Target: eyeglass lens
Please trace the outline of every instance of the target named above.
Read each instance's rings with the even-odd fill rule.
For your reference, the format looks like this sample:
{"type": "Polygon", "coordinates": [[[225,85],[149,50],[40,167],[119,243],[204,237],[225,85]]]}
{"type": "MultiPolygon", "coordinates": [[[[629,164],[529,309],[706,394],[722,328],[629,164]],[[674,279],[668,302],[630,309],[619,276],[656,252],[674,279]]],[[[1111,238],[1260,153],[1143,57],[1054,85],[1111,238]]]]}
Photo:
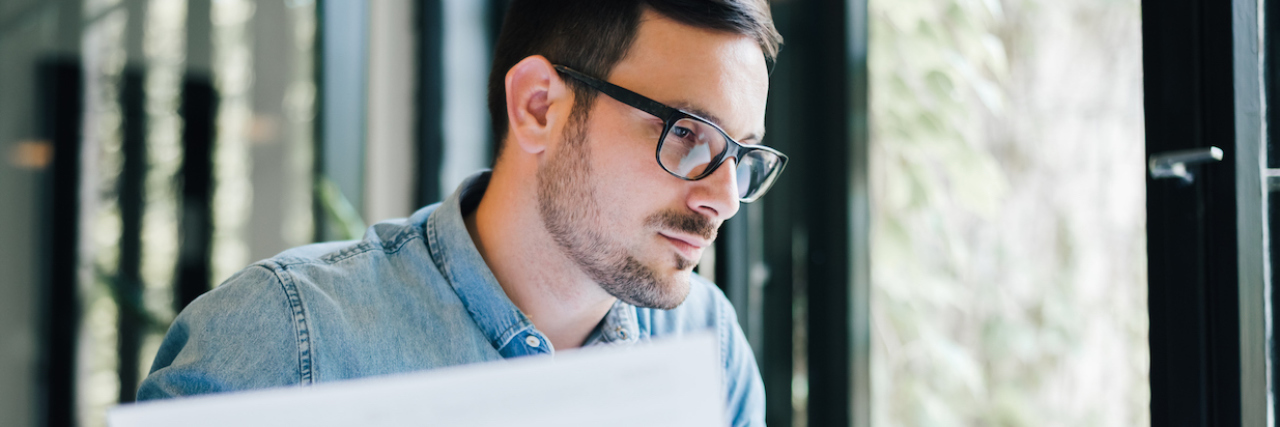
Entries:
{"type": "Polygon", "coordinates": [[[753,201],[763,194],[772,184],[776,177],[779,164],[782,160],[776,155],[766,151],[757,150],[747,153],[738,160],[736,174],[738,179],[739,197],[743,200],[748,202],[753,201]]]}
{"type": "MultiPolygon", "coordinates": [[[[675,123],[664,137],[659,155],[663,167],[674,174],[691,179],[701,177],[712,164],[714,159],[723,153],[729,144],[724,134],[709,124],[689,118],[682,118],[675,123]]],[[[767,189],[775,177],[772,172],[780,161],[779,157],[766,151],[755,150],[735,160],[737,165],[735,173],[740,198],[746,201],[752,201],[767,189]]]]}

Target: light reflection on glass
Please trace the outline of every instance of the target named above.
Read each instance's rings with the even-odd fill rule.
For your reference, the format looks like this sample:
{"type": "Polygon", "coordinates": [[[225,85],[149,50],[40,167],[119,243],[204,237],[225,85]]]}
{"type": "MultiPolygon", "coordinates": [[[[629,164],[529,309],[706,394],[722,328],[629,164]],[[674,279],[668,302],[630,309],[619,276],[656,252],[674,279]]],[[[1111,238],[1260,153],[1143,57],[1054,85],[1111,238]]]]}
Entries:
{"type": "Polygon", "coordinates": [[[872,417],[874,425],[1143,426],[1150,424],[1142,84],[1141,3],[1136,0],[1080,0],[1071,2],[930,0],[874,0],[869,3],[870,152],[871,230],[872,417]]]}
{"type": "Polygon", "coordinates": [[[252,203],[253,189],[250,180],[251,162],[248,137],[253,118],[251,93],[253,82],[252,34],[249,27],[255,10],[255,4],[246,0],[219,0],[212,3],[214,76],[220,99],[216,122],[216,139],[213,157],[214,169],[212,268],[211,283],[220,283],[248,264],[249,250],[243,235],[252,203]]]}
{"type": "MultiPolygon", "coordinates": [[[[106,409],[115,403],[119,393],[117,339],[118,307],[113,298],[111,281],[116,276],[122,227],[118,201],[117,185],[123,163],[122,150],[122,116],[119,96],[121,75],[126,59],[124,37],[128,16],[124,9],[116,9],[87,25],[82,36],[84,97],[81,214],[80,223],[87,225],[80,244],[81,263],[78,267],[80,294],[84,303],[83,322],[78,339],[76,407],[80,426],[103,426],[106,409]]],[[[86,4],[86,15],[108,8],[115,2],[93,1],[86,4]]]]}
{"type": "Polygon", "coordinates": [[[93,19],[115,7],[121,5],[121,0],[84,0],[82,8],[82,13],[85,19],[93,19]]]}
{"type": "Polygon", "coordinates": [[[149,319],[154,319],[158,325],[138,325],[144,328],[139,360],[139,381],[146,376],[165,330],[154,326],[167,325],[174,316],[172,305],[174,274],[178,257],[179,211],[176,184],[182,163],[182,120],[178,112],[180,104],[185,55],[187,3],[182,0],[150,0],[148,4],[143,43],[146,60],[147,167],[142,232],[141,270],[143,290],[143,304],[149,319]]]}
{"type": "Polygon", "coordinates": [[[291,247],[314,241],[315,230],[312,206],[314,159],[314,125],[316,90],[314,79],[314,54],[316,23],[314,1],[290,0],[288,4],[294,27],[294,61],[291,79],[284,100],[284,112],[290,125],[290,132],[288,164],[291,191],[287,191],[283,205],[286,212],[282,231],[285,242],[291,247]]]}

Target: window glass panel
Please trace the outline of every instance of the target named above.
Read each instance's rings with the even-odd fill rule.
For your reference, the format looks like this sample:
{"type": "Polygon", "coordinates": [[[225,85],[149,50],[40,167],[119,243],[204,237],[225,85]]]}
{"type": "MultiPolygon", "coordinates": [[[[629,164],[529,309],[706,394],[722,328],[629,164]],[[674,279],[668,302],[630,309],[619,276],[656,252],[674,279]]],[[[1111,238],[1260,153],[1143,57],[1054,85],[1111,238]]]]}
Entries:
{"type": "Polygon", "coordinates": [[[163,337],[164,327],[176,314],[173,309],[173,283],[178,257],[180,209],[177,184],[182,163],[182,123],[179,111],[186,46],[186,2],[182,0],[148,0],[143,48],[147,62],[145,78],[147,132],[146,137],[147,171],[145,181],[141,252],[142,304],[138,308],[148,314],[144,319],[153,319],[154,324],[138,325],[144,332],[138,359],[138,382],[145,378],[163,337]]]}
{"type": "MultiPolygon", "coordinates": [[[[82,40],[84,76],[83,155],[81,212],[83,257],[79,266],[80,298],[83,303],[82,326],[78,340],[80,364],[76,368],[79,424],[86,426],[103,426],[106,409],[115,403],[119,392],[117,340],[118,306],[112,295],[113,283],[117,271],[121,236],[121,220],[117,188],[123,162],[121,130],[120,85],[126,54],[124,47],[125,27],[131,18],[123,8],[115,7],[92,19],[85,27],[82,40]]],[[[102,2],[88,2],[85,15],[96,12],[95,8],[109,8],[102,2]]]]}
{"type": "Polygon", "coordinates": [[[76,371],[76,402],[52,402],[74,406],[79,425],[103,426],[106,410],[121,401],[130,401],[137,384],[146,376],[167,327],[177,313],[178,285],[204,291],[252,261],[313,239],[312,202],[315,93],[314,78],[315,6],[309,0],[263,3],[227,0],[197,3],[180,0],[92,0],[82,4],[83,32],[79,44],[84,86],[80,221],[78,297],[82,304],[75,366],[49,366],[76,371]],[[198,277],[181,276],[187,266],[213,264],[198,277]],[[217,106],[208,118],[184,107],[217,106]],[[198,141],[216,137],[212,150],[198,141]],[[194,170],[205,172],[214,182],[204,182],[194,170]],[[213,245],[202,239],[211,232],[213,245]],[[131,232],[130,221],[141,225],[131,232]]]}
{"type": "Polygon", "coordinates": [[[1149,424],[1144,175],[1140,8],[1138,0],[1086,0],[1067,2],[1020,0],[871,0],[870,5],[871,170],[872,204],[872,412],[875,425],[1140,426],[1149,424]]]}

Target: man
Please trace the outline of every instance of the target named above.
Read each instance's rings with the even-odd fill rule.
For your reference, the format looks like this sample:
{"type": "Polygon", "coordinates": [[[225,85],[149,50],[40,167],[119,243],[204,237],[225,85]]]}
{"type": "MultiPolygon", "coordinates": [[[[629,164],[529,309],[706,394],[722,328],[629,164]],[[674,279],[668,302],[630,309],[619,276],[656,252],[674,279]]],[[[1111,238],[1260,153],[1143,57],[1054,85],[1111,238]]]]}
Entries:
{"type": "Polygon", "coordinates": [[[362,241],[312,245],[293,249],[249,267],[190,305],[173,324],[139,393],[139,399],[318,382],[466,364],[601,344],[624,345],[711,329],[719,336],[729,419],[736,425],[763,425],[763,389],[755,360],[727,300],[712,284],[690,272],[721,223],[767,190],[785,163],[785,156],[758,144],[763,132],[769,66],[780,42],[764,0],[534,1],[513,1],[496,48],[489,95],[495,134],[504,136],[493,171],[471,176],[452,196],[405,219],[373,225],[362,241]]]}

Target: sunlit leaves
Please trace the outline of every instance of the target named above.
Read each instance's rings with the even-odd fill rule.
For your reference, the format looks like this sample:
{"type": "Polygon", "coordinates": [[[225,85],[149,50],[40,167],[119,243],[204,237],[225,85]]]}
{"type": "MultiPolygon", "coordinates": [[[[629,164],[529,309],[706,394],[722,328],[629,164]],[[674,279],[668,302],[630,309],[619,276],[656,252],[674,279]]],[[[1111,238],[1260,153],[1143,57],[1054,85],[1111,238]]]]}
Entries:
{"type": "Polygon", "coordinates": [[[881,426],[1078,426],[1147,424],[1145,290],[1142,209],[1139,11],[1136,0],[1082,0],[1048,3],[1037,0],[878,0],[870,2],[870,77],[872,226],[873,422],[881,426]]]}

